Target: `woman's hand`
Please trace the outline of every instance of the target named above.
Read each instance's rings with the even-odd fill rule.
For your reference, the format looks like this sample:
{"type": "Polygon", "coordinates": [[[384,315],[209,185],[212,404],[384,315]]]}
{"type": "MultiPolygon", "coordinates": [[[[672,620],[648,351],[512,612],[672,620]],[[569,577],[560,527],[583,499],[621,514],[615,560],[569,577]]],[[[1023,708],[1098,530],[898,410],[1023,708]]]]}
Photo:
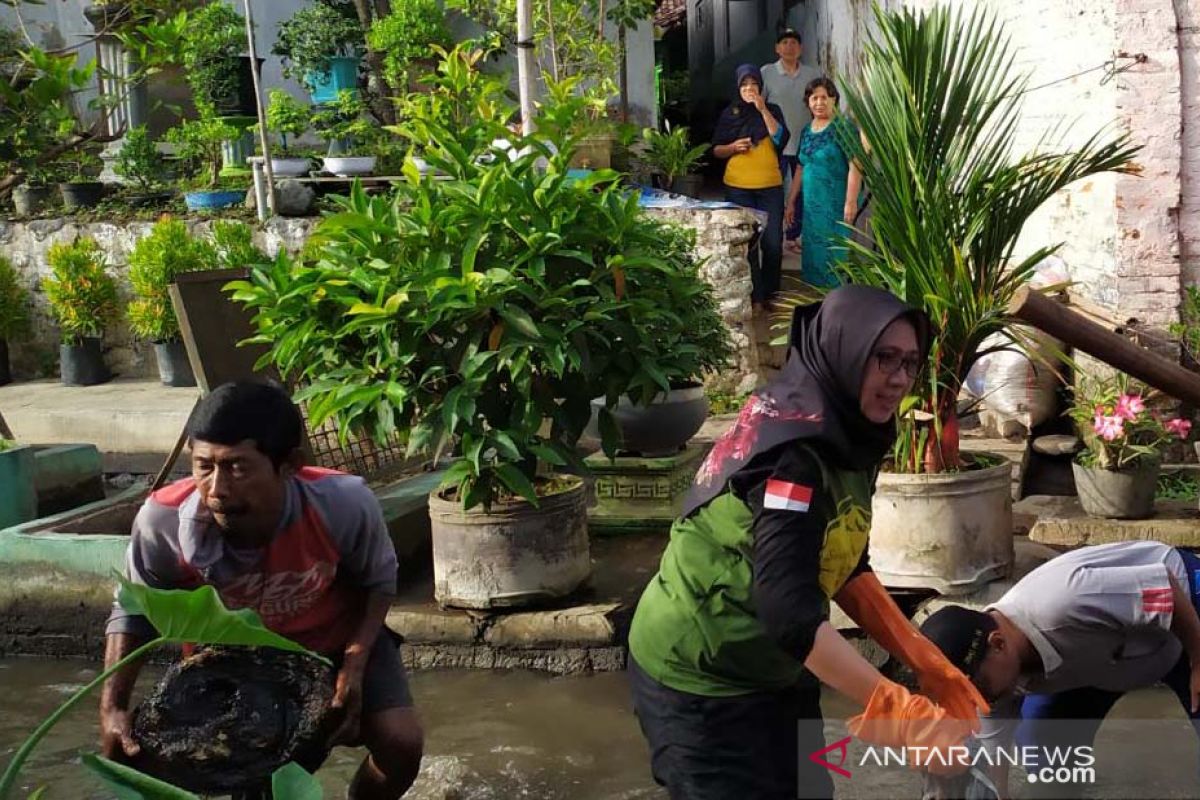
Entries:
{"type": "Polygon", "coordinates": [[[752,149],[753,145],[752,139],[749,137],[743,137],[736,140],[733,144],[736,153],[741,154],[748,152],[752,149]]]}
{"type": "Polygon", "coordinates": [[[843,215],[843,220],[846,224],[853,225],[858,211],[857,204],[855,201],[849,200],[844,204],[843,215]]]}
{"type": "Polygon", "coordinates": [[[793,203],[789,202],[784,213],[784,225],[785,229],[791,227],[795,218],[795,209],[793,203]]]}

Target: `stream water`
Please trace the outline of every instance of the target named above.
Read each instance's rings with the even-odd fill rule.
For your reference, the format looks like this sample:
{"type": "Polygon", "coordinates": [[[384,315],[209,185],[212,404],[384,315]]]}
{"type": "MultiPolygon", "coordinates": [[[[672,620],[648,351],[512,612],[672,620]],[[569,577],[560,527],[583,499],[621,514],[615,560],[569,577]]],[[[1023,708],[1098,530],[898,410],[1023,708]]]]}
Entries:
{"type": "MultiPolygon", "coordinates": [[[[411,684],[428,734],[420,778],[406,797],[415,800],[603,800],[667,799],[650,777],[647,750],[630,707],[623,673],[564,678],[523,671],[449,671],[415,672],[411,684]]],[[[1096,738],[1096,783],[1060,797],[1200,798],[1197,768],[1200,745],[1172,695],[1162,688],[1131,693],[1118,704],[1096,738]]],[[[78,662],[0,659],[0,765],[6,763],[19,743],[44,716],[95,674],[94,666],[78,662]]],[[[78,753],[95,748],[95,701],[89,700],[49,734],[22,775],[25,789],[47,786],[46,800],[98,800],[109,797],[79,764],[78,753]]],[[[858,768],[861,744],[850,750],[851,778],[836,777],[837,798],[849,800],[920,798],[920,779],[909,769],[858,768]]],[[[319,774],[329,800],[340,800],[363,752],[338,748],[319,774]]],[[[842,720],[856,711],[842,697],[831,696],[822,703],[828,720],[826,738],[831,743],[846,735],[842,720]]],[[[1013,795],[1018,798],[1051,796],[1014,772],[1013,795]]],[[[149,686],[149,670],[140,685],[149,686]]]]}

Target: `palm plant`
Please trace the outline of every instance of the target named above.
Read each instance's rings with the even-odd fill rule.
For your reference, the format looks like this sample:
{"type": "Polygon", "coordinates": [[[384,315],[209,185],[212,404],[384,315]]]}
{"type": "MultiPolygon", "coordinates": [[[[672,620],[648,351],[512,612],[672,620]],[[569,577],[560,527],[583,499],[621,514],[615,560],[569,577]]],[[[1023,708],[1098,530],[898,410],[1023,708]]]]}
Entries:
{"type": "Polygon", "coordinates": [[[991,14],[978,10],[967,15],[946,10],[884,12],[875,6],[878,34],[866,46],[859,80],[847,90],[848,107],[868,144],[850,136],[842,143],[859,164],[874,201],[870,229],[874,246],[847,240],[848,256],[840,271],[852,282],[882,287],[927,312],[936,326],[926,374],[910,407],[930,417],[932,425],[917,425],[915,413],[905,414],[898,443],[895,470],[938,472],[960,467],[956,400],[969,368],[986,351],[984,340],[997,332],[1007,338],[1004,347],[1022,347],[1023,339],[1005,310],[1015,291],[1029,280],[1036,264],[1059,248],[1060,244],[1045,245],[1020,258],[1014,253],[1018,238],[1028,218],[1059,190],[1076,181],[1104,172],[1134,172],[1132,158],[1138,149],[1123,135],[1110,140],[1098,132],[1075,149],[1054,151],[1048,133],[1034,152],[1014,156],[1022,93],[1028,77],[1014,72],[1012,43],[991,14]]]}

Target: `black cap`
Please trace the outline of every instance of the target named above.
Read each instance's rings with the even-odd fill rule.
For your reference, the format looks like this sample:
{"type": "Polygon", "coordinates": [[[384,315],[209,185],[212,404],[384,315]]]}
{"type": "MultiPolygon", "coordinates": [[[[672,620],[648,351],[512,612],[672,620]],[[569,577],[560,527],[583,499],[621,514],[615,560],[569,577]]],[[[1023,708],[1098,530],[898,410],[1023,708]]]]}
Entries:
{"type": "Polygon", "coordinates": [[[921,626],[921,633],[941,649],[944,655],[969,678],[974,678],[987,653],[987,638],[989,633],[998,627],[996,620],[989,614],[960,606],[949,605],[932,614],[921,626]]]}
{"type": "Polygon", "coordinates": [[[777,36],[776,42],[777,44],[787,38],[791,38],[795,39],[797,43],[802,44],[802,39],[800,33],[794,29],[790,28],[786,28],[780,32],[777,36]]]}

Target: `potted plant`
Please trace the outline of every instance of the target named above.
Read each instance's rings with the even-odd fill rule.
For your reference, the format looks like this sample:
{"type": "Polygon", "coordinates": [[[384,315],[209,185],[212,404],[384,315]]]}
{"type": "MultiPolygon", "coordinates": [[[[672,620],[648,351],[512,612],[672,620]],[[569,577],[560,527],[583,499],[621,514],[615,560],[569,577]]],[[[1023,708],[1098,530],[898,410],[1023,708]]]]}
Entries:
{"type": "Polygon", "coordinates": [[[8,343],[25,339],[30,334],[30,300],[28,291],[21,285],[15,269],[7,258],[0,256],[0,386],[12,383],[8,343]]]}
{"type": "Polygon", "coordinates": [[[374,149],[380,134],[378,127],[366,118],[366,104],[353,93],[344,90],[339,93],[336,103],[319,106],[313,117],[313,126],[328,142],[328,150],[323,162],[324,171],[341,177],[347,177],[370,174],[375,168],[376,160],[374,149]]]}
{"type": "Polygon", "coordinates": [[[166,139],[177,146],[177,153],[186,175],[184,182],[186,206],[192,210],[216,209],[226,207],[244,201],[245,189],[229,189],[222,185],[221,171],[223,162],[222,146],[224,142],[239,134],[236,129],[221,120],[203,113],[199,119],[184,121],[167,132],[166,139]]]}
{"type": "Polygon", "coordinates": [[[139,240],[130,253],[128,274],[133,296],[126,312],[131,330],[137,337],[153,342],[161,383],[175,387],[195,386],[196,382],[180,334],[180,328],[167,290],[178,274],[210,268],[217,262],[216,252],[211,245],[192,236],[183,221],[165,217],[154,225],[149,235],[139,240]]]}
{"type": "Polygon", "coordinates": [[[87,386],[107,382],[112,376],[104,363],[101,340],[106,327],[117,319],[118,313],[116,283],[105,271],[105,255],[95,239],[84,237],[72,243],[58,243],[49,248],[47,259],[51,274],[43,279],[41,285],[61,330],[60,373],[62,382],[67,385],[87,386]]]}
{"type": "Polygon", "coordinates": [[[660,241],[658,257],[672,264],[672,269],[664,272],[660,283],[639,293],[638,326],[643,337],[641,350],[617,350],[611,362],[602,366],[606,374],[605,395],[592,399],[593,415],[587,432],[591,437],[616,439],[618,451],[648,457],[677,454],[702,426],[709,413],[702,378],[725,368],[732,353],[729,332],[719,314],[709,286],[698,278],[694,231],[671,225],[656,226],[660,241]]]}
{"type": "MultiPolygon", "coordinates": [[[[590,571],[583,481],[556,468],[586,469],[574,448],[590,417],[593,396],[632,391],[630,366],[637,357],[659,366],[645,371],[658,392],[670,390],[671,344],[642,322],[646,315],[680,313],[664,302],[713,302],[692,264],[661,257],[665,226],[644,214],[610,172],[577,179],[569,174],[570,148],[544,108],[538,135],[515,141],[511,158],[485,158],[512,111],[501,80],[478,73],[473,56],[458,49],[448,55],[433,83],[436,113],[407,117],[398,130],[405,139],[426,144],[425,157],[442,176],[423,176],[409,163],[393,197],[370,197],[358,185],[318,227],[311,253],[301,266],[285,255],[230,286],[234,299],[254,309],[257,340],[272,348],[265,358],[300,386],[314,425],[333,417],[342,430],[365,430],[380,442],[402,434],[411,453],[447,454],[456,442],[462,457],[448,468],[444,483],[430,498],[436,597],[443,604],[482,608],[523,604],[569,594],[590,571]]],[[[618,443],[609,429],[604,444],[614,453],[618,443]]],[[[678,372],[690,372],[698,360],[689,357],[678,372]]]]}
{"type": "Polygon", "coordinates": [[[53,205],[55,200],[61,196],[56,186],[49,183],[53,173],[50,168],[30,163],[25,169],[25,181],[13,189],[12,195],[14,210],[19,216],[29,217],[37,214],[44,209],[53,205]]]}
{"type": "Polygon", "coordinates": [[[103,198],[106,186],[96,178],[103,166],[99,156],[89,150],[77,150],[57,161],[60,178],[58,188],[62,198],[64,209],[69,212],[82,208],[90,208],[96,206],[103,198]]]}
{"type": "Polygon", "coordinates": [[[334,8],[325,2],[314,2],[303,7],[281,24],[272,53],[283,59],[283,75],[302,82],[309,91],[314,104],[336,102],[341,91],[348,91],[357,96],[358,70],[364,43],[363,30],[357,18],[334,8]]]}
{"type": "Polygon", "coordinates": [[[211,2],[190,13],[187,27],[183,37],[180,54],[186,79],[193,92],[196,105],[202,115],[220,115],[253,116],[258,112],[253,87],[252,65],[248,56],[243,56],[247,39],[245,19],[225,2],[211,2]]]}
{"type": "Polygon", "coordinates": [[[662,132],[648,127],[642,132],[645,145],[642,159],[659,177],[659,187],[676,193],[696,197],[703,184],[702,176],[694,174],[703,163],[703,157],[708,150],[707,143],[691,147],[688,127],[684,126],[673,128],[667,121],[662,132]]]}
{"type": "Polygon", "coordinates": [[[1128,376],[1118,373],[1114,378],[1085,378],[1080,381],[1070,413],[1084,446],[1072,464],[1079,501],[1085,512],[1096,517],[1123,519],[1142,519],[1152,515],[1161,459],[1161,449],[1172,439],[1187,440],[1192,422],[1181,418],[1164,419],[1148,407],[1152,397],[1140,390],[1131,388],[1128,376]]]}
{"type": "Polygon", "coordinates": [[[863,134],[841,142],[859,166],[873,196],[869,236],[886,247],[873,248],[845,238],[850,257],[838,267],[849,281],[884,288],[930,315],[934,329],[927,365],[901,420],[897,445],[889,470],[880,475],[874,500],[871,552],[872,565],[886,585],[931,587],[944,592],[965,592],[1009,570],[1012,562],[1010,468],[1003,458],[963,457],[959,452],[957,400],[968,370],[981,355],[981,342],[999,332],[1020,345],[1005,309],[1016,290],[1029,280],[1036,264],[1057,248],[1045,245],[1019,258],[1014,248],[1026,222],[1041,205],[1068,184],[1108,171],[1129,171],[1136,148],[1123,136],[1109,142],[1093,136],[1076,149],[1058,153],[1043,145],[1035,155],[1021,155],[1011,120],[1022,118],[1019,99],[1028,79],[1013,73],[1013,50],[1001,27],[986,10],[963,15],[938,8],[929,12],[877,12],[877,34],[865,47],[859,79],[846,90],[849,111],[863,134]]]}
{"type": "Polygon", "coordinates": [[[36,471],[35,450],[31,447],[22,445],[15,441],[0,437],[0,530],[37,518],[36,471]]]}
{"type": "Polygon", "coordinates": [[[410,0],[404,3],[393,5],[391,13],[374,21],[365,38],[372,51],[382,56],[384,78],[400,93],[408,91],[423,72],[431,71],[436,63],[437,48],[447,49],[453,46],[454,40],[446,21],[446,12],[440,0],[410,0]]]}
{"type": "Polygon", "coordinates": [[[150,139],[146,126],[141,124],[127,131],[114,164],[114,172],[131,183],[135,191],[125,197],[133,206],[142,206],[170,198],[170,192],[161,190],[166,174],[166,167],[155,143],[150,139]]]}
{"type": "Polygon", "coordinates": [[[283,89],[272,89],[269,94],[269,103],[266,113],[266,123],[268,130],[278,133],[280,145],[278,149],[272,152],[271,165],[274,177],[295,177],[307,174],[310,166],[308,158],[296,156],[294,150],[289,148],[289,135],[293,145],[297,144],[300,136],[308,129],[310,121],[310,110],[283,89]]]}

